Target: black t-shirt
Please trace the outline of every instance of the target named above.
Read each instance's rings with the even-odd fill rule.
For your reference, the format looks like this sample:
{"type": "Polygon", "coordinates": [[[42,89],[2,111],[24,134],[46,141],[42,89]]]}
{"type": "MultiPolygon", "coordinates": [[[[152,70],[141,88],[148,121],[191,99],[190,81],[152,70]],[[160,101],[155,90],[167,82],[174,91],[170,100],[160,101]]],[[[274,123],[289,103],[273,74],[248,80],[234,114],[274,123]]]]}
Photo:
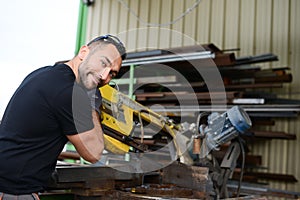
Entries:
{"type": "Polygon", "coordinates": [[[56,165],[57,158],[67,141],[66,135],[70,135],[80,133],[91,129],[94,127],[92,119],[90,101],[85,90],[79,85],[75,83],[75,76],[71,68],[64,64],[44,67],[37,70],[28,75],[21,84],[12,97],[3,116],[0,128],[0,192],[15,194],[22,194],[43,191],[44,187],[47,183],[56,165]]]}

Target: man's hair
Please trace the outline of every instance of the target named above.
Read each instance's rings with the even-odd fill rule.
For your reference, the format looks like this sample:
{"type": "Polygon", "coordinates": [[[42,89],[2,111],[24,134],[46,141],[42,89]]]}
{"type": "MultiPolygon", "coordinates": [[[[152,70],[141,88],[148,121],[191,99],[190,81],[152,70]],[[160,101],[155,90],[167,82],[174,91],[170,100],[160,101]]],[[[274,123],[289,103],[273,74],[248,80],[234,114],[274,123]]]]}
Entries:
{"type": "Polygon", "coordinates": [[[92,47],[96,46],[98,44],[112,44],[116,47],[118,51],[121,56],[122,60],[125,60],[127,55],[125,46],[124,45],[120,40],[119,38],[113,35],[107,34],[109,35],[103,35],[95,38],[88,43],[87,46],[92,47]]]}

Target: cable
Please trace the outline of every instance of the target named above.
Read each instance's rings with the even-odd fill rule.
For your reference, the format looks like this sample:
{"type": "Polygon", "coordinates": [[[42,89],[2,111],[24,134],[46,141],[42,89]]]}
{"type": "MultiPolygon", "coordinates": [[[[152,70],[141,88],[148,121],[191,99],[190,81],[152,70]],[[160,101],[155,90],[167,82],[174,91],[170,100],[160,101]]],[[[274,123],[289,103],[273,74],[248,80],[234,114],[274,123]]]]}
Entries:
{"type": "Polygon", "coordinates": [[[240,194],[241,184],[243,177],[244,170],[245,164],[245,152],[241,137],[238,137],[239,144],[241,149],[242,155],[242,164],[241,168],[240,177],[238,184],[237,192],[237,196],[238,198],[240,194]]]}
{"type": "Polygon", "coordinates": [[[146,22],[137,15],[129,6],[124,0],[118,0],[118,2],[124,6],[140,23],[146,26],[159,26],[157,27],[168,26],[174,24],[178,21],[180,20],[193,10],[200,4],[201,0],[196,0],[196,2],[184,12],[179,16],[173,20],[166,23],[150,23],[146,22]]]}
{"type": "Polygon", "coordinates": [[[138,114],[138,116],[141,128],[141,141],[140,139],[141,143],[143,143],[144,135],[143,120],[142,122],[141,113],[143,111],[139,111],[138,114]]]}
{"type": "Polygon", "coordinates": [[[112,83],[116,86],[114,88],[118,91],[119,91],[119,87],[117,83],[113,80],[111,80],[110,83],[112,83]]]}
{"type": "Polygon", "coordinates": [[[149,114],[150,114],[149,111],[145,110],[141,109],[143,110],[139,110],[138,115],[139,120],[141,127],[141,143],[143,143],[144,137],[144,128],[143,121],[141,115],[143,112],[149,114]]]}

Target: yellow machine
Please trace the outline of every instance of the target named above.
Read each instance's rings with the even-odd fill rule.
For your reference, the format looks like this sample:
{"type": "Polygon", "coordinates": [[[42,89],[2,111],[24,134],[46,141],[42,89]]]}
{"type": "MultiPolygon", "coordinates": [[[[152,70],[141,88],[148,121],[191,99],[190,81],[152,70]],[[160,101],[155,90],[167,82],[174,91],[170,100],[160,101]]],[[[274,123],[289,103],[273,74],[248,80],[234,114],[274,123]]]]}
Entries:
{"type": "Polygon", "coordinates": [[[193,146],[198,148],[193,150],[204,159],[212,150],[218,150],[219,146],[236,138],[252,126],[251,121],[247,113],[240,106],[234,106],[225,112],[221,114],[213,112],[212,114],[200,112],[195,123],[188,123],[186,122],[178,124],[131,99],[126,95],[122,93],[107,84],[99,89],[102,95],[101,118],[101,123],[104,131],[105,143],[105,149],[116,154],[124,154],[128,152],[141,153],[154,152],[167,146],[172,161],[180,158],[182,162],[190,164],[191,160],[190,154],[193,141],[198,141],[198,144],[193,146]],[[202,138],[199,144],[199,138],[202,138]]]}
{"type": "Polygon", "coordinates": [[[181,157],[186,150],[186,143],[187,138],[181,134],[186,131],[183,126],[175,123],[163,116],[154,112],[148,108],[131,99],[126,95],[120,92],[108,85],[99,88],[102,95],[101,118],[101,122],[105,135],[104,134],[105,142],[105,149],[116,154],[123,154],[129,152],[146,152],[153,151],[161,146],[170,142],[175,146],[174,158],[178,156],[181,157]],[[146,130],[151,130],[152,130],[149,136],[149,131],[145,134],[146,130]]]}

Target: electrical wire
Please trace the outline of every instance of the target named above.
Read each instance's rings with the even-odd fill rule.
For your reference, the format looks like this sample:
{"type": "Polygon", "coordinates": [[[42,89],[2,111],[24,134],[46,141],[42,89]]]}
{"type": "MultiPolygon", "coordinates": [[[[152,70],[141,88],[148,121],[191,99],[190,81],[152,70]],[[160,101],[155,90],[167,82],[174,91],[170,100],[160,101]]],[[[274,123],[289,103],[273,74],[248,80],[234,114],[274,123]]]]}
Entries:
{"type": "Polygon", "coordinates": [[[138,113],[139,122],[141,127],[141,140],[140,140],[142,144],[144,140],[144,127],[142,118],[141,114],[144,113],[146,113],[150,115],[152,114],[148,111],[146,110],[141,109],[143,110],[139,110],[138,113]]]}
{"type": "Polygon", "coordinates": [[[182,19],[184,17],[191,12],[200,4],[201,0],[196,0],[196,1],[191,7],[187,8],[185,12],[184,12],[176,18],[174,20],[164,23],[150,23],[145,21],[138,16],[129,6],[124,0],[118,0],[118,2],[126,8],[129,12],[130,13],[137,19],[137,21],[146,26],[155,26],[159,27],[168,26],[174,24],[178,21],[182,19]]]}
{"type": "MultiPolygon", "coordinates": [[[[114,84],[114,88],[118,91],[119,91],[119,87],[117,83],[118,82],[116,82],[113,80],[112,80],[109,82],[114,84]]],[[[112,86],[111,84],[110,86],[112,86]]]]}
{"type": "Polygon", "coordinates": [[[139,111],[138,114],[138,116],[141,128],[141,138],[140,142],[143,143],[144,135],[144,131],[143,122],[141,116],[142,111],[139,111]]]}
{"type": "Polygon", "coordinates": [[[240,177],[238,184],[237,193],[237,197],[241,196],[240,195],[241,184],[242,182],[244,170],[245,164],[245,151],[241,137],[238,137],[238,139],[240,147],[242,154],[242,164],[241,168],[240,177]]]}

